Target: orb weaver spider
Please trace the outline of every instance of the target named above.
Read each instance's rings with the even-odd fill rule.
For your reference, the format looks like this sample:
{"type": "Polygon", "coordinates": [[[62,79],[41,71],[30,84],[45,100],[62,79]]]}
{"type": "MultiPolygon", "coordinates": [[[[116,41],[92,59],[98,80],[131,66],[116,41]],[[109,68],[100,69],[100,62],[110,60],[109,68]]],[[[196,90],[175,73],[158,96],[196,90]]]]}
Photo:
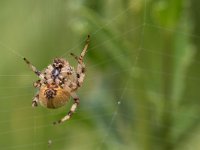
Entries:
{"type": "Polygon", "coordinates": [[[43,71],[38,71],[36,67],[31,64],[25,57],[24,60],[28,65],[30,68],[39,78],[40,79],[35,82],[34,83],[34,87],[39,89],[32,101],[32,107],[34,107],[38,106],[38,103],[47,108],[54,109],[58,108],[65,105],[69,100],[70,97],[72,97],[74,101],[73,105],[71,107],[70,111],[61,119],[55,122],[54,123],[54,124],[58,124],[70,119],[72,115],[75,111],[80,102],[76,92],[78,88],[82,86],[85,76],[85,65],[83,61],[83,59],[85,55],[88,48],[90,35],[88,35],[85,46],[84,47],[79,57],[71,53],[72,56],[76,59],[78,63],[76,71],[65,58],[56,58],[54,59],[52,64],[48,65],[43,71]]]}

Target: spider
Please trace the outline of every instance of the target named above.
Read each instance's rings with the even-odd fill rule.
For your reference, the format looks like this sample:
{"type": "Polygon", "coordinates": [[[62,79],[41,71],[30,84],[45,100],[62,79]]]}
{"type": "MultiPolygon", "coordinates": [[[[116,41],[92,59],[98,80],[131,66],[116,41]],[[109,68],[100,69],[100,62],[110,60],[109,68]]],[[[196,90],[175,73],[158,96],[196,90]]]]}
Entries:
{"type": "Polygon", "coordinates": [[[34,87],[39,89],[32,101],[32,107],[34,107],[38,106],[38,103],[46,108],[55,109],[65,105],[68,101],[70,97],[72,97],[74,101],[73,105],[71,107],[70,111],[61,119],[55,122],[54,123],[54,124],[58,124],[70,119],[79,104],[79,98],[76,93],[77,89],[81,86],[84,80],[85,74],[85,65],[83,61],[83,59],[86,53],[89,43],[89,35],[88,35],[85,46],[81,53],[79,57],[78,57],[72,53],[71,54],[77,61],[78,63],[76,71],[68,62],[68,61],[63,58],[56,58],[54,59],[52,64],[48,65],[43,71],[38,71],[36,67],[31,64],[25,57],[24,60],[28,65],[31,69],[39,78],[33,85],[34,87]]]}

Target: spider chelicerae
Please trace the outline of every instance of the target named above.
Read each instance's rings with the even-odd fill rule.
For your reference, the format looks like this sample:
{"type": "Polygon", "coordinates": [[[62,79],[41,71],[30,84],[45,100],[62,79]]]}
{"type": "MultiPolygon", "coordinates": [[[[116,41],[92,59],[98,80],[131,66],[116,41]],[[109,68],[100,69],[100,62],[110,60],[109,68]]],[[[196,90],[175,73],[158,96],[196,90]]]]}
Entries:
{"type": "Polygon", "coordinates": [[[68,62],[68,61],[63,58],[56,58],[54,59],[52,64],[48,65],[43,71],[38,71],[36,67],[31,64],[25,57],[24,60],[28,65],[31,69],[39,78],[40,79],[35,82],[34,83],[34,87],[39,89],[32,101],[32,107],[34,107],[38,106],[38,103],[47,108],[55,109],[65,105],[68,101],[70,97],[72,97],[74,101],[73,105],[72,105],[70,110],[63,118],[58,121],[54,122],[54,124],[58,124],[63,122],[69,119],[75,111],[77,107],[79,104],[79,98],[76,93],[77,89],[81,86],[84,80],[85,74],[85,65],[83,61],[83,59],[86,53],[89,43],[89,34],[88,37],[86,41],[86,44],[79,57],[71,53],[72,56],[77,60],[78,64],[76,71],[68,62]]]}

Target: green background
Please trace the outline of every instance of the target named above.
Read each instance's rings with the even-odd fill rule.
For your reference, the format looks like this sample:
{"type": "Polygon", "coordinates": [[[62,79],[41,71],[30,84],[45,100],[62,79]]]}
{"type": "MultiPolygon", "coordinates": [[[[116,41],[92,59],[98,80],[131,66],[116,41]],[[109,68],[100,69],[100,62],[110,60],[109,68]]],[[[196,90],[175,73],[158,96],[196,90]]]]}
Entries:
{"type": "Polygon", "coordinates": [[[185,0],[58,0],[0,0],[0,150],[42,150],[47,149],[54,150],[134,150],[200,150],[200,111],[199,107],[200,103],[200,78],[199,60],[200,54],[200,18],[200,2],[196,0],[189,1],[185,0]],[[75,60],[69,55],[71,51],[78,55],[83,50],[85,39],[89,33],[91,37],[91,42],[86,56],[84,60],[87,68],[86,77],[83,86],[77,91],[80,98],[80,107],[69,121],[54,127],[51,122],[58,120],[66,114],[72,104],[72,100],[64,107],[54,110],[47,109],[42,107],[32,108],[31,104],[32,98],[36,92],[32,85],[37,78],[26,65],[22,58],[26,57],[40,70],[44,69],[56,57],[65,57],[73,66],[77,65],[75,60]]]}

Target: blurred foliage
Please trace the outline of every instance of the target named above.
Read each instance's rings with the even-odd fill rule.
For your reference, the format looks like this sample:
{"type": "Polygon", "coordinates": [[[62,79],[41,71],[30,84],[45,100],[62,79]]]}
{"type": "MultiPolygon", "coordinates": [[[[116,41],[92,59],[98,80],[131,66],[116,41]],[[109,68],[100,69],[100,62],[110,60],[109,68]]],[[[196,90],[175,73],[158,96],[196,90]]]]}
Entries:
{"type": "Polygon", "coordinates": [[[1,85],[0,98],[1,102],[0,109],[0,149],[38,149],[57,149],[61,150],[68,149],[72,150],[85,149],[89,150],[98,149],[119,150],[124,149],[129,150],[133,149],[142,150],[180,150],[200,149],[199,140],[200,127],[199,108],[200,101],[199,82],[200,71],[199,67],[200,47],[199,40],[200,30],[199,9],[200,1],[172,0],[103,0],[99,1],[85,0],[45,0],[41,1],[25,0],[0,0],[0,7],[0,68],[0,81],[1,85]],[[71,100],[66,107],[55,110],[51,110],[40,107],[35,109],[31,108],[31,100],[36,91],[31,85],[37,78],[28,68],[21,58],[26,57],[40,70],[46,67],[56,57],[64,57],[75,67],[77,62],[69,55],[70,51],[78,55],[82,50],[87,34],[91,34],[91,43],[85,61],[87,68],[86,78],[83,86],[78,92],[81,104],[74,116],[67,122],[58,126],[53,126],[52,122],[59,119],[66,114],[72,104],[71,100]]]}

